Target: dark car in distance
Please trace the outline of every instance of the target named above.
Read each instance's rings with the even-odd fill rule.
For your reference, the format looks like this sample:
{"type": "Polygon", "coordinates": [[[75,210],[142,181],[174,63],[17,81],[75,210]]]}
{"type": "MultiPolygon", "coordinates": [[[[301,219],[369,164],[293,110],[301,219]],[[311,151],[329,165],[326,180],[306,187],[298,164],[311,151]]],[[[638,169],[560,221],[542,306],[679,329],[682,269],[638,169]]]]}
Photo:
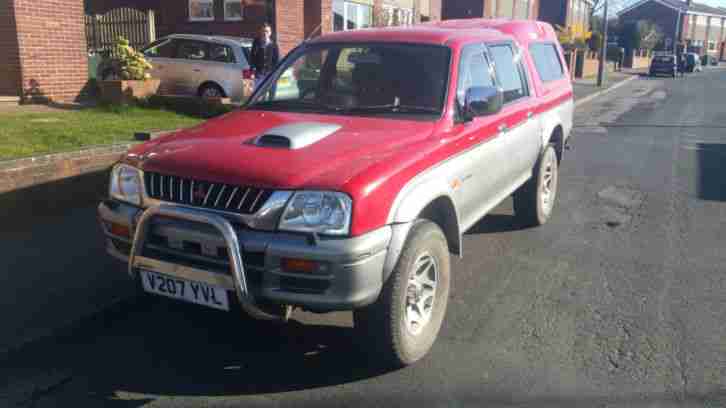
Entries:
{"type": "Polygon", "coordinates": [[[661,55],[657,56],[654,56],[651,61],[649,71],[649,76],[654,76],[658,74],[665,74],[671,76],[675,78],[677,71],[677,64],[676,59],[674,55],[661,55]]]}

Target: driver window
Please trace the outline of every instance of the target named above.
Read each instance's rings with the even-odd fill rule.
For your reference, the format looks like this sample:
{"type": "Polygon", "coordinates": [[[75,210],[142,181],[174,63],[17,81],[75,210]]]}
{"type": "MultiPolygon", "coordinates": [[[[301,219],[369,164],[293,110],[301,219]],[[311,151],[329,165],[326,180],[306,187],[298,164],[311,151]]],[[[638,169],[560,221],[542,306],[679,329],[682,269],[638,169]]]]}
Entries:
{"type": "Polygon", "coordinates": [[[460,106],[464,106],[466,91],[473,87],[493,87],[494,83],[488,62],[484,54],[484,49],[482,45],[477,44],[468,46],[463,49],[460,58],[459,71],[457,87],[457,101],[460,106]]]}

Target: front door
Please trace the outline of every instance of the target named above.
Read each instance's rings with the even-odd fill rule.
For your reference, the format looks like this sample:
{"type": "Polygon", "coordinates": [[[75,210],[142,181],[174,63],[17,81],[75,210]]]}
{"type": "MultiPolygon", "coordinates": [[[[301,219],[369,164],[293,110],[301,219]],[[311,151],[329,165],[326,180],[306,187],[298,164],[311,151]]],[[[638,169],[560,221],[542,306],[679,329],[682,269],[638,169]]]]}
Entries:
{"type": "Polygon", "coordinates": [[[146,58],[153,67],[149,72],[152,78],[160,79],[159,94],[171,94],[175,85],[175,80],[173,76],[173,71],[169,68],[173,66],[178,44],[176,40],[165,38],[154,42],[148,46],[142,51],[146,58]]]}
{"type": "MultiPolygon", "coordinates": [[[[462,121],[456,125],[458,150],[463,151],[455,160],[460,164],[455,167],[456,171],[453,188],[462,225],[467,229],[481,217],[482,211],[486,211],[489,201],[493,200],[506,174],[506,141],[498,127],[502,115],[496,114],[488,116],[476,117],[468,121],[462,121]]],[[[466,93],[471,87],[496,87],[483,42],[465,46],[462,50],[459,63],[456,102],[461,110],[464,105],[466,93]]]]}
{"type": "Polygon", "coordinates": [[[176,60],[173,67],[174,75],[177,78],[176,83],[176,90],[175,94],[182,95],[197,95],[200,86],[209,68],[204,61],[208,59],[209,51],[209,43],[195,40],[180,39],[176,60]]]}

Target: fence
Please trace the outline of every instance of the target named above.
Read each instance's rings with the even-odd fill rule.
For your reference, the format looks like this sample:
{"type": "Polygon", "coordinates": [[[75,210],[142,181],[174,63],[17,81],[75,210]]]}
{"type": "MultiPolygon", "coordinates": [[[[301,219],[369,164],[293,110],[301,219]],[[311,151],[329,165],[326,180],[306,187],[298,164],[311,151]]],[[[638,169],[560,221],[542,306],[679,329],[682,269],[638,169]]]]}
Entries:
{"type": "Polygon", "coordinates": [[[92,54],[100,53],[108,56],[113,53],[114,43],[119,36],[123,36],[129,40],[131,46],[137,49],[141,48],[156,39],[155,26],[155,16],[153,10],[145,12],[130,8],[118,8],[101,15],[85,15],[85,25],[88,51],[92,54]]]}

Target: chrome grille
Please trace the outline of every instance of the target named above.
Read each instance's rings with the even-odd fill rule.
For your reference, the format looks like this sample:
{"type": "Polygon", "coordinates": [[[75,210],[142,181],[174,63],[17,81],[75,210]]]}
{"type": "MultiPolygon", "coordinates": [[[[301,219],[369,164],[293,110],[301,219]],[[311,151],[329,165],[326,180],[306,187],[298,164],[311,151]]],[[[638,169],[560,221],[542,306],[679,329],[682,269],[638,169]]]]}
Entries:
{"type": "Polygon", "coordinates": [[[274,191],[259,188],[238,186],[191,179],[151,172],[144,172],[146,194],[153,199],[205,208],[234,212],[242,214],[252,214],[261,208],[274,191]]]}

